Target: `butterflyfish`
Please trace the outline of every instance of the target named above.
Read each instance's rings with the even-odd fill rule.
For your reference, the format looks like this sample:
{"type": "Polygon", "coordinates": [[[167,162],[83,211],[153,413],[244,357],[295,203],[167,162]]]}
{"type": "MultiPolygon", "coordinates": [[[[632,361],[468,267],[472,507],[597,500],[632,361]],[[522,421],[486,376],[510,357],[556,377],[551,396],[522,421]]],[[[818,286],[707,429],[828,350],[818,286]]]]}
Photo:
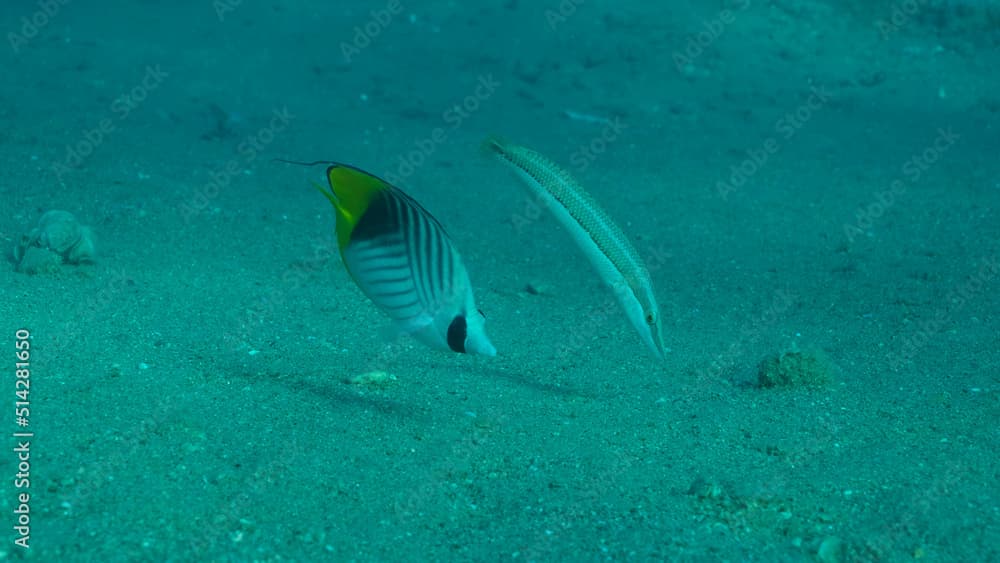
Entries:
{"type": "Polygon", "coordinates": [[[470,280],[462,259],[442,225],[414,199],[389,182],[353,166],[333,162],[326,170],[329,190],[316,186],[333,205],[336,218],[336,239],[346,269],[361,291],[395,323],[396,329],[435,349],[495,357],[496,351],[485,332],[483,314],[477,309],[470,280]]]}

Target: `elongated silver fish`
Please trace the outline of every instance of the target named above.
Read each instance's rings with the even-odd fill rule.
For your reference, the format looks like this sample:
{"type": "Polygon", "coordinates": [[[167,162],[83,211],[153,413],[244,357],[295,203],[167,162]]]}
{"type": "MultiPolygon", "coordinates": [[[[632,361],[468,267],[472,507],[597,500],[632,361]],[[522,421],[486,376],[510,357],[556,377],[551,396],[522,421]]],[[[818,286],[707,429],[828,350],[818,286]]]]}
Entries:
{"type": "Polygon", "coordinates": [[[326,168],[330,191],[317,187],[334,206],[338,245],[346,268],[363,293],[396,323],[397,328],[433,348],[464,353],[494,356],[497,352],[485,333],[483,316],[476,307],[471,284],[462,259],[440,223],[418,203],[395,186],[360,169],[342,164],[334,164],[326,168]]]}
{"type": "Polygon", "coordinates": [[[650,350],[658,358],[663,360],[665,352],[660,314],[649,273],[638,252],[623,232],[597,203],[576,181],[571,175],[546,157],[530,149],[491,138],[484,143],[484,148],[509,167],[542,202],[568,231],[603,279],[610,287],[625,310],[627,316],[650,350]]]}

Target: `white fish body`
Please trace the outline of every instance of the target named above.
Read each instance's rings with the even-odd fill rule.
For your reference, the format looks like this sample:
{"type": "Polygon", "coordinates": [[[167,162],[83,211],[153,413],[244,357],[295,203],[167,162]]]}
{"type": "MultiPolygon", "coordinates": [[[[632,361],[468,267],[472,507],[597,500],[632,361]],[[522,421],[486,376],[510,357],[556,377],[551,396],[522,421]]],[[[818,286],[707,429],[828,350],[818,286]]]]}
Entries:
{"type": "Polygon", "coordinates": [[[494,139],[488,139],[483,147],[510,168],[541,201],[567,230],[623,307],[627,316],[649,349],[661,361],[667,349],[663,342],[661,317],[649,273],[638,252],[620,228],[570,174],[547,158],[533,150],[494,139]]]}
{"type": "Polygon", "coordinates": [[[483,315],[477,309],[469,277],[461,257],[441,225],[418,203],[396,187],[362,170],[342,164],[335,164],[326,169],[331,191],[321,190],[334,206],[337,219],[337,237],[343,260],[351,276],[365,295],[393,320],[398,330],[409,334],[432,348],[494,357],[496,351],[485,332],[483,315]]]}

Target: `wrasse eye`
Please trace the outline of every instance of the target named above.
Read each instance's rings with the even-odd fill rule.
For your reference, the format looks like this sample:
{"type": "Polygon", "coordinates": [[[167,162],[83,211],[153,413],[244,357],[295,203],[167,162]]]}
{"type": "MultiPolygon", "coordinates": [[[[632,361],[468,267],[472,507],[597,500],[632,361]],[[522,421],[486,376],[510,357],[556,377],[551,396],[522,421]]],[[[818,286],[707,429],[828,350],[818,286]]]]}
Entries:
{"type": "Polygon", "coordinates": [[[655,323],[655,319],[656,321],[654,314],[650,312],[647,312],[645,318],[646,323],[650,325],[656,324],[655,323]]]}

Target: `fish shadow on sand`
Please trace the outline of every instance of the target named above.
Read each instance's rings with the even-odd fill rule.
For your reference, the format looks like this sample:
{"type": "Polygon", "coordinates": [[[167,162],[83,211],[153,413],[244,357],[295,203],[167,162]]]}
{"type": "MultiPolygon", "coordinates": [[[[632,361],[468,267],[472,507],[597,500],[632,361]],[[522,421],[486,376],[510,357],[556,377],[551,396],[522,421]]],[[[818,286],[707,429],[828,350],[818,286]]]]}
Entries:
{"type": "Polygon", "coordinates": [[[570,397],[592,399],[598,399],[600,394],[556,383],[549,382],[544,379],[544,374],[536,374],[522,371],[502,369],[499,367],[485,366],[482,370],[474,375],[488,382],[498,380],[502,380],[514,386],[523,387],[535,390],[545,395],[556,395],[564,397],[570,397]]]}
{"type": "Polygon", "coordinates": [[[383,415],[412,420],[428,419],[426,409],[406,401],[387,396],[387,391],[381,390],[359,391],[357,387],[349,385],[335,378],[321,380],[317,377],[311,378],[275,372],[270,372],[255,374],[240,370],[236,374],[257,386],[265,385],[278,386],[286,393],[318,398],[323,401],[340,406],[375,412],[383,415]]]}

